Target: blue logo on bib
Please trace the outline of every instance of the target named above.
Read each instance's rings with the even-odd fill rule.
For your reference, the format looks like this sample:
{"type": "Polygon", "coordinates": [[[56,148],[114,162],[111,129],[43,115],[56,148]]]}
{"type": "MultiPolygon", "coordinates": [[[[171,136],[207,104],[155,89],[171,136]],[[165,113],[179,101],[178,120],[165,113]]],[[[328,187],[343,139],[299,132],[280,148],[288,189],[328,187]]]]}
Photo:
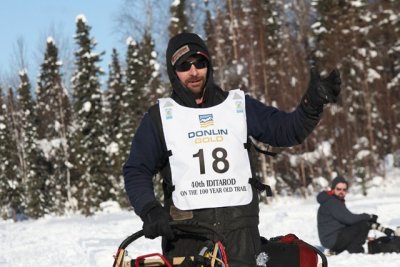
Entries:
{"type": "Polygon", "coordinates": [[[213,114],[203,114],[199,115],[199,120],[201,128],[205,128],[211,126],[215,125],[214,124],[213,118],[213,114]]]}

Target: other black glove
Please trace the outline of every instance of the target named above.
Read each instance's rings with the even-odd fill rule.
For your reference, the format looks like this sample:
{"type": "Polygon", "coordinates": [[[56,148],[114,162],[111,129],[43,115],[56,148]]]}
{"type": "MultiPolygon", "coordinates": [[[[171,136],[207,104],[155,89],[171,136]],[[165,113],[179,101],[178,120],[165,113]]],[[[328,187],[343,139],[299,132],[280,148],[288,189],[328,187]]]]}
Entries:
{"type": "Polygon", "coordinates": [[[306,111],[310,111],[312,110],[316,111],[321,112],[324,104],[331,103],[335,103],[340,93],[341,87],[341,82],[339,70],[335,69],[326,77],[321,79],[320,75],[317,68],[313,67],[310,71],[310,79],[309,86],[302,100],[302,104],[306,111]]]}
{"type": "Polygon", "coordinates": [[[383,232],[384,232],[385,235],[390,237],[391,236],[395,236],[395,231],[389,228],[385,228],[383,232]]]}
{"type": "Polygon", "coordinates": [[[145,205],[140,215],[143,222],[143,232],[145,237],[148,238],[153,239],[159,236],[163,236],[169,239],[174,239],[174,234],[169,224],[169,215],[166,210],[162,207],[160,203],[156,201],[154,201],[145,205]]]}
{"type": "Polygon", "coordinates": [[[378,216],[374,214],[371,214],[370,217],[369,222],[372,223],[377,223],[378,216]]]}

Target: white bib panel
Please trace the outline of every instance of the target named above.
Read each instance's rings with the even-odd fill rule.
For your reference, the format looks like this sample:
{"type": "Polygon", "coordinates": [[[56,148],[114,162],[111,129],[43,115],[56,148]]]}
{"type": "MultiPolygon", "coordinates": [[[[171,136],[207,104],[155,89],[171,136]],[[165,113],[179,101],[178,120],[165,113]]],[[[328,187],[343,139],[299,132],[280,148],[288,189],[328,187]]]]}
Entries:
{"type": "Polygon", "coordinates": [[[249,180],[251,176],[249,157],[244,145],[247,141],[247,128],[245,106],[245,96],[243,90],[231,90],[226,100],[216,106],[208,108],[190,108],[179,105],[172,98],[165,98],[159,99],[159,104],[162,123],[167,149],[173,152],[169,159],[173,184],[175,188],[172,194],[172,199],[176,207],[182,210],[234,206],[249,204],[253,198],[252,190],[249,180]]]}

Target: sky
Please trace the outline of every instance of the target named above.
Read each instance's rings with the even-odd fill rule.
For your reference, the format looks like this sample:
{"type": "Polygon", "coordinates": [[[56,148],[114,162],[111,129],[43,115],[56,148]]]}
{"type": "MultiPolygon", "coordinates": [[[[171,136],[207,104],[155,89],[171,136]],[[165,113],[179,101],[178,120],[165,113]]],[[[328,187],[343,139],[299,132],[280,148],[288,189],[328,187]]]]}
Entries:
{"type": "MultiPolygon", "coordinates": [[[[15,223],[11,220],[0,220],[0,267],[21,267],[30,266],[51,267],[55,266],[64,267],[110,267],[113,263],[113,257],[118,247],[125,238],[141,229],[142,223],[139,217],[135,215],[133,211],[121,210],[114,202],[103,203],[104,210],[90,217],[72,214],[60,217],[49,216],[36,220],[27,220],[15,223]]],[[[269,198],[269,205],[260,203],[260,222],[259,227],[261,235],[267,238],[293,233],[303,240],[315,246],[320,245],[316,228],[316,214],[318,207],[315,197],[318,192],[314,193],[306,199],[297,196],[269,198]]],[[[378,215],[378,222],[387,227],[394,229],[400,226],[400,195],[398,189],[400,185],[400,169],[387,168],[386,178],[378,177],[374,178],[367,196],[363,196],[356,187],[351,187],[345,203],[353,213],[360,213],[364,212],[378,215]]],[[[367,267],[399,267],[400,253],[362,254],[351,254],[344,252],[338,255],[328,256],[328,267],[337,267],[360,266],[367,267]]],[[[127,248],[129,255],[134,258],[138,256],[161,251],[160,246],[160,239],[150,240],[142,237],[130,244],[127,248]]],[[[369,233],[369,238],[377,238],[384,235],[372,229],[369,233]]],[[[363,246],[367,250],[367,243],[363,246]]]]}
{"type": "Polygon", "coordinates": [[[122,45],[119,37],[115,32],[115,17],[121,7],[123,0],[0,0],[0,34],[1,38],[0,47],[0,73],[9,72],[9,65],[14,61],[12,60],[18,38],[22,38],[26,49],[26,54],[28,61],[29,73],[35,77],[37,76],[37,69],[41,62],[37,62],[38,60],[39,47],[44,47],[46,40],[45,33],[49,33],[51,28],[55,27],[57,32],[61,33],[63,38],[68,38],[73,44],[73,38],[76,28],[75,20],[78,15],[84,14],[88,23],[91,27],[91,36],[95,38],[98,44],[96,48],[97,52],[105,51],[106,53],[103,57],[102,69],[107,70],[106,67],[111,60],[111,52],[113,47],[119,48],[122,45]]]}

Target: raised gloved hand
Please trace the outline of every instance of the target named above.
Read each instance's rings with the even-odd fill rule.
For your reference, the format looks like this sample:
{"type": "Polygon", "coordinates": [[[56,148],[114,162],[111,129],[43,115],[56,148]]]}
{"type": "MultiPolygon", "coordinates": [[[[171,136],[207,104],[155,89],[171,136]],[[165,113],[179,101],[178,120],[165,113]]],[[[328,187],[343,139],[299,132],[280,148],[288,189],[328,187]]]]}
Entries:
{"type": "Polygon", "coordinates": [[[148,238],[153,239],[159,236],[163,236],[169,239],[174,239],[174,234],[169,224],[169,215],[166,210],[162,207],[160,203],[156,201],[154,201],[145,205],[140,215],[143,222],[143,232],[145,237],[148,238]]]}
{"type": "Polygon", "coordinates": [[[310,71],[311,75],[308,89],[303,98],[302,101],[303,108],[307,111],[316,111],[321,112],[324,104],[331,103],[335,103],[340,93],[341,87],[341,82],[339,70],[335,69],[326,77],[321,79],[320,75],[317,68],[313,67],[310,71]]]}
{"type": "Polygon", "coordinates": [[[389,228],[385,228],[383,232],[385,235],[390,237],[391,236],[395,236],[395,231],[389,228]]]}
{"type": "Polygon", "coordinates": [[[377,223],[378,216],[374,214],[371,214],[370,217],[369,222],[372,223],[377,223]]]}

